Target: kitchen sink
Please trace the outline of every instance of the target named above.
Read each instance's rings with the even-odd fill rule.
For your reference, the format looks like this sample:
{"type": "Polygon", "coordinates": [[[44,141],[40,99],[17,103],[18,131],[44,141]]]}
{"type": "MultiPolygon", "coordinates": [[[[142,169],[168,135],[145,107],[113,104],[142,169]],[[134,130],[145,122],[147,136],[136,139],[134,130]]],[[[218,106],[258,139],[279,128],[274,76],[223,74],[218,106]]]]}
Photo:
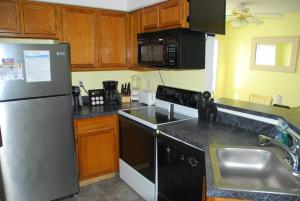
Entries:
{"type": "Polygon", "coordinates": [[[300,195],[300,176],[294,173],[284,160],[284,154],[274,147],[239,147],[219,145],[214,144],[210,146],[210,152],[212,163],[215,185],[220,188],[265,192],[276,192],[290,194],[300,195]]]}

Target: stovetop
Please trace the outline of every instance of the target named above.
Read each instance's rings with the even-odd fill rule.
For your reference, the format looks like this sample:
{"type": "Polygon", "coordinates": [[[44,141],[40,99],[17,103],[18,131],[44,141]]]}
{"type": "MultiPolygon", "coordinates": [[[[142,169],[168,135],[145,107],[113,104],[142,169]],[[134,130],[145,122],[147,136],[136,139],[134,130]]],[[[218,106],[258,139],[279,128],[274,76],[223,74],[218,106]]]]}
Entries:
{"type": "Polygon", "coordinates": [[[148,122],[152,124],[157,125],[162,124],[169,123],[182,120],[190,119],[191,117],[174,112],[173,118],[169,118],[168,114],[169,114],[168,110],[163,109],[155,106],[150,106],[152,107],[145,107],[132,109],[122,111],[137,118],[148,122]]]}

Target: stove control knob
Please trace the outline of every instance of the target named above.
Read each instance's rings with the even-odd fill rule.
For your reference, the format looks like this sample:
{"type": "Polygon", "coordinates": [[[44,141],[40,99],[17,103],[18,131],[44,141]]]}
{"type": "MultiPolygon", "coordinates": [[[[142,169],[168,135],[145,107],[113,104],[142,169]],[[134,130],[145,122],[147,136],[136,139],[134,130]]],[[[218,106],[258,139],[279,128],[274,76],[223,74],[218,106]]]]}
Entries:
{"type": "Polygon", "coordinates": [[[192,158],[189,158],[189,164],[193,167],[197,166],[199,162],[194,158],[190,157],[192,158]]]}

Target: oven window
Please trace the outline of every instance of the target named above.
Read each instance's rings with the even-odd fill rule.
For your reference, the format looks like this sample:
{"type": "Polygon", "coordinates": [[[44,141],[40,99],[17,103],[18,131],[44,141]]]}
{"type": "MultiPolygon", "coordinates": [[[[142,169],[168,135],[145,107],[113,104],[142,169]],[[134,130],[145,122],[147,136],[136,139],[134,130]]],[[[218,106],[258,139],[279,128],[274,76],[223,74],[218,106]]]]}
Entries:
{"type": "Polygon", "coordinates": [[[148,128],[125,118],[120,117],[120,158],[146,178],[154,183],[155,177],[155,144],[154,140],[155,130],[148,128]]]}
{"type": "Polygon", "coordinates": [[[164,46],[162,45],[154,45],[152,46],[153,50],[153,56],[152,61],[162,63],[164,62],[164,56],[163,58],[164,54],[163,56],[164,46]]]}
{"type": "Polygon", "coordinates": [[[141,61],[144,62],[151,62],[152,60],[152,46],[150,45],[146,45],[148,46],[141,46],[140,53],[141,51],[141,61]]]}

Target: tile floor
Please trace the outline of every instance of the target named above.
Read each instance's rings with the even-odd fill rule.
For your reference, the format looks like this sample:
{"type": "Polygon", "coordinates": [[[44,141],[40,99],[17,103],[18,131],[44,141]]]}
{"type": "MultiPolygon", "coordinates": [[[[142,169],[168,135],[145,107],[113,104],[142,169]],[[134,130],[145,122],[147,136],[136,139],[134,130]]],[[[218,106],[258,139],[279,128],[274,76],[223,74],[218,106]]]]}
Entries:
{"type": "Polygon", "coordinates": [[[65,200],[63,201],[143,201],[145,200],[141,197],[124,182],[117,176],[117,177],[99,182],[89,185],[85,186],[80,189],[80,193],[73,198],[65,200]]]}

